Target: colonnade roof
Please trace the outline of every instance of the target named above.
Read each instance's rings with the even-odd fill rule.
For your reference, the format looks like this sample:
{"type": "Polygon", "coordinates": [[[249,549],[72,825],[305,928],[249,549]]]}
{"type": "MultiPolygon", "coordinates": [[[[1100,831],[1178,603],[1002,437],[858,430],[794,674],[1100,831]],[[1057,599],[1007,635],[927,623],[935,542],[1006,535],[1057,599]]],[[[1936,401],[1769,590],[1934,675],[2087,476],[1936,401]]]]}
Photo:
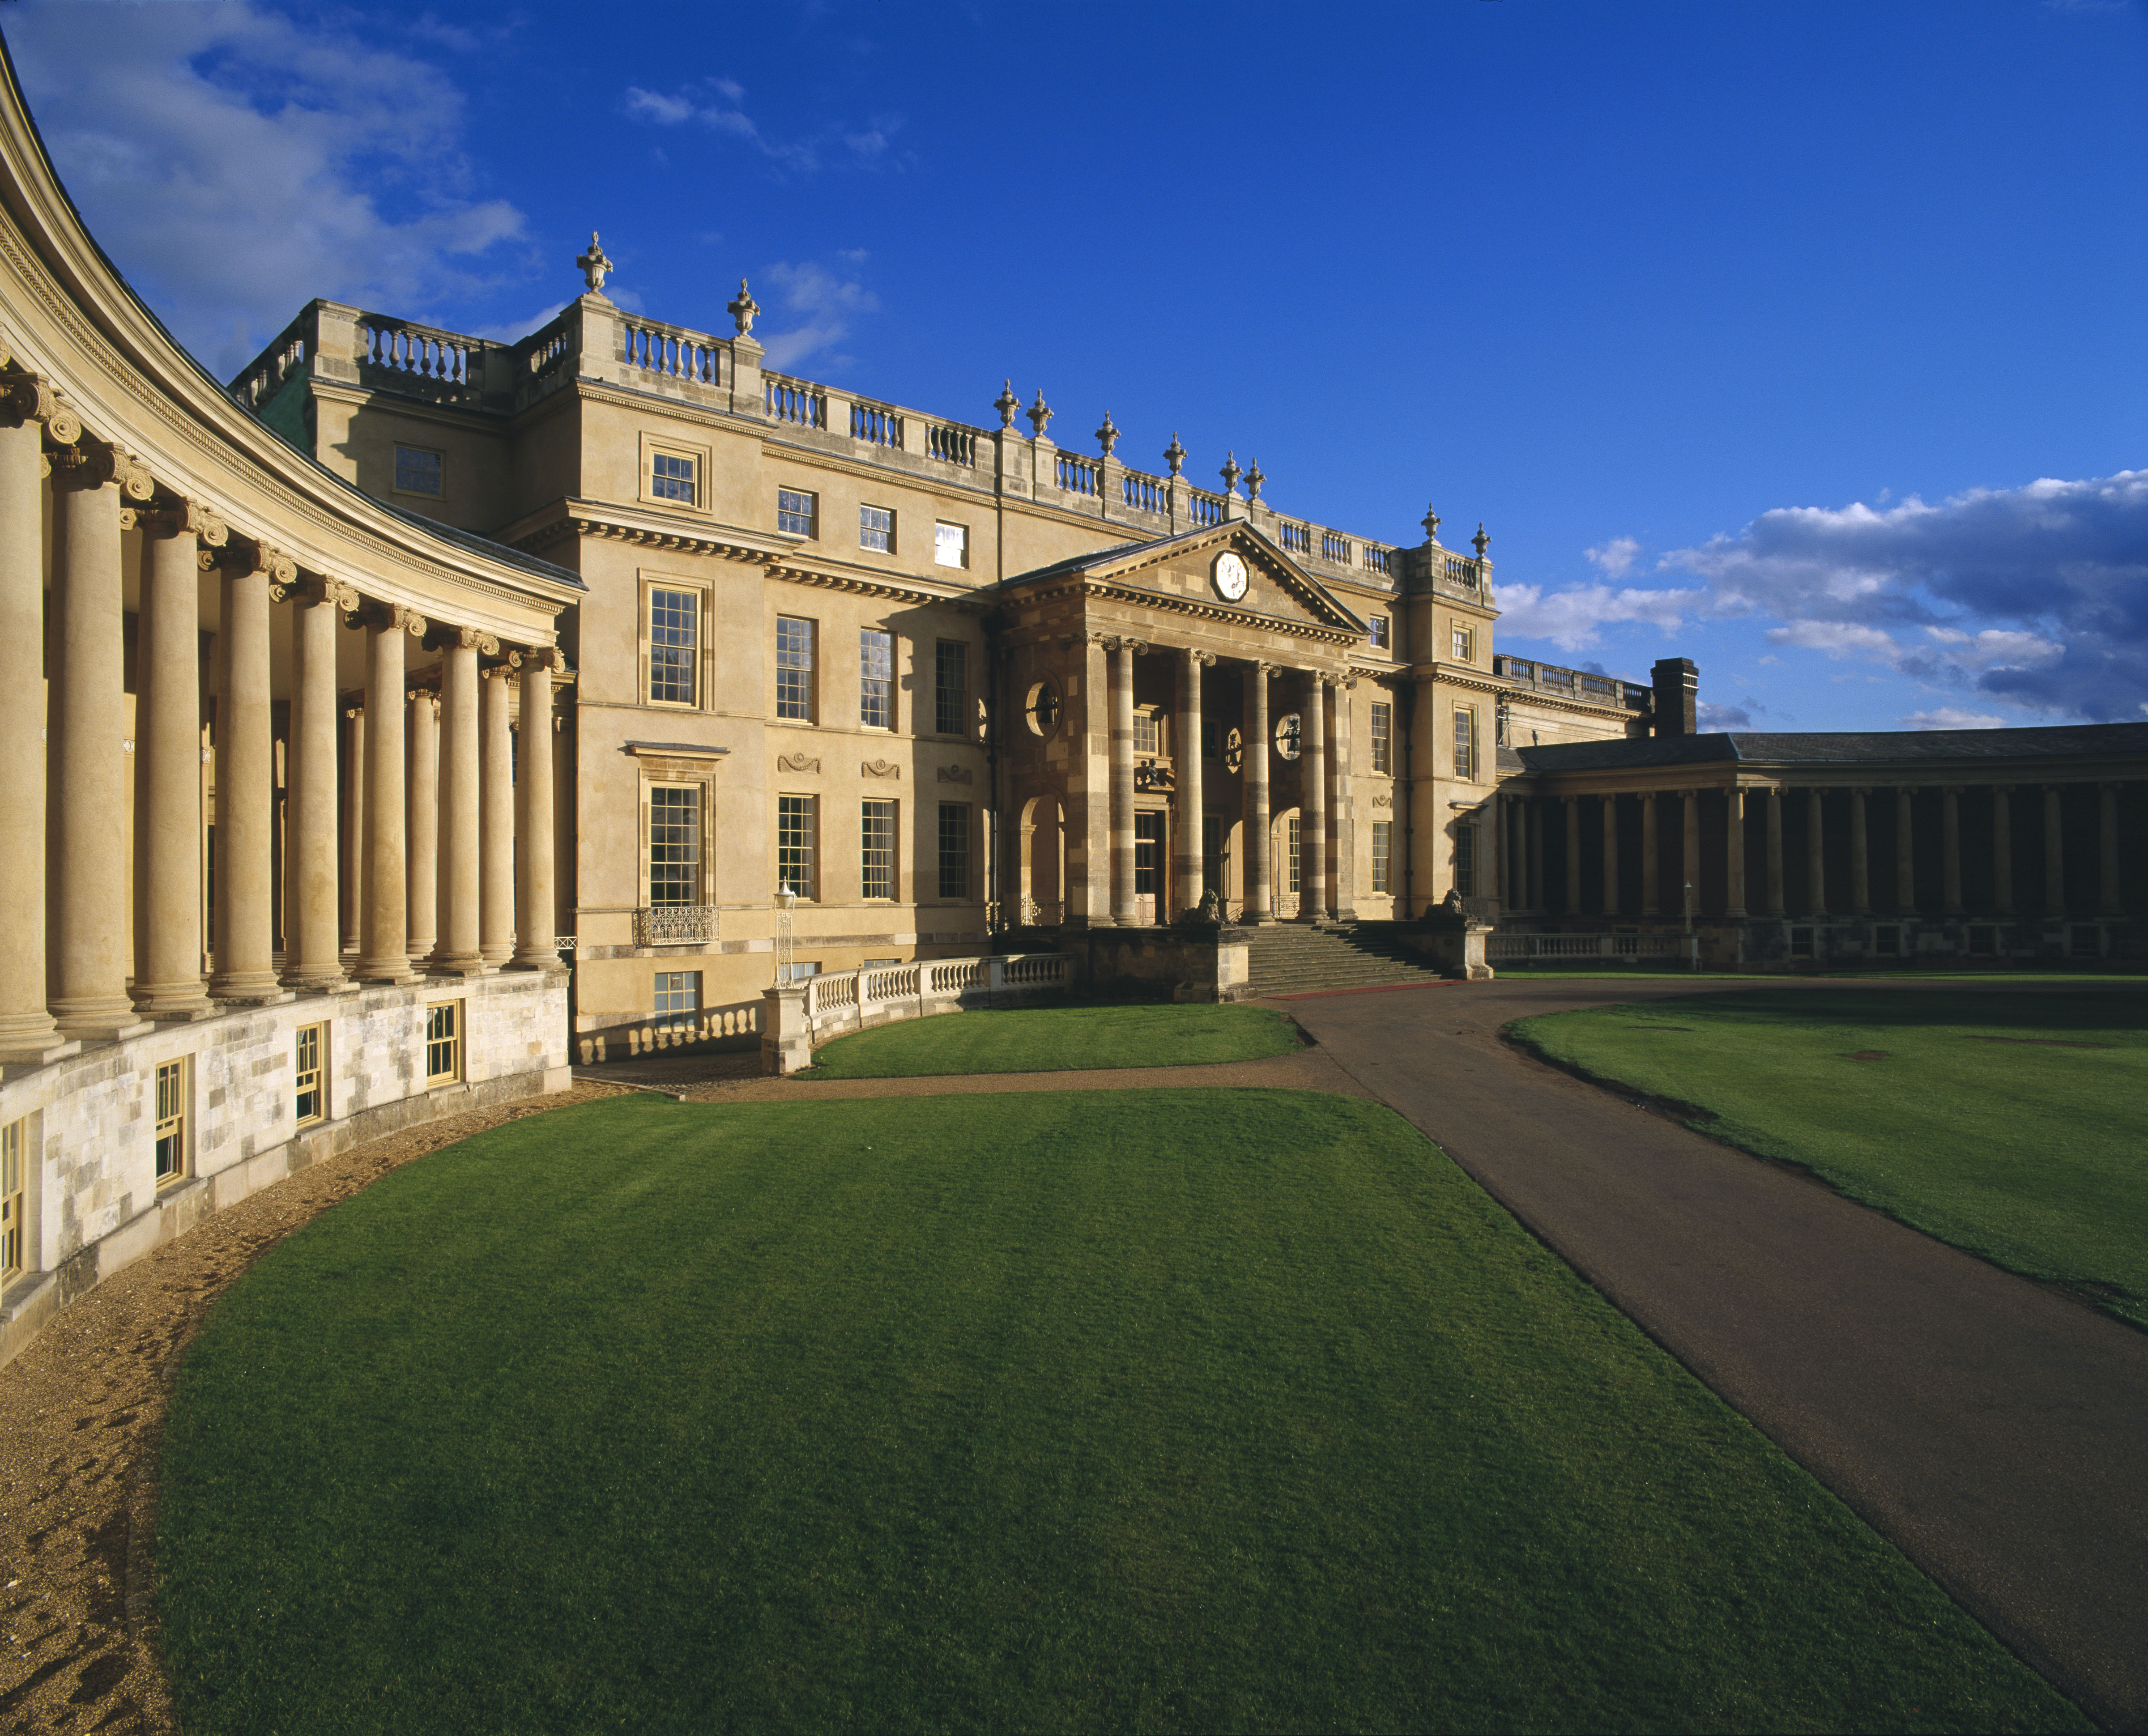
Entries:
{"type": "Polygon", "coordinates": [[[1526,746],[1515,750],[1526,770],[1545,773],[1634,770],[1712,764],[1844,765],[1878,765],[1943,767],[2025,760],[2135,759],[2148,756],[2148,723],[2127,723],[1965,730],[1799,733],[1720,732],[1637,740],[1609,740],[1526,746]]]}

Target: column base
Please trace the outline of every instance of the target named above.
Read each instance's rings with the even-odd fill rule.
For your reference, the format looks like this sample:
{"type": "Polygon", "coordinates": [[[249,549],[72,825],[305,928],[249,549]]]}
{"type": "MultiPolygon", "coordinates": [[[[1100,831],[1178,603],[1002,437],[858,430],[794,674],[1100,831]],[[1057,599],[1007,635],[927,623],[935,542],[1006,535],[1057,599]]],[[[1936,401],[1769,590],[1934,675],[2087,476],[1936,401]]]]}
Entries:
{"type": "Polygon", "coordinates": [[[263,1001],[281,996],[284,992],[277,976],[273,972],[248,971],[213,975],[208,983],[208,994],[212,1000],[223,1001],[263,1001]]]}
{"type": "Polygon", "coordinates": [[[278,984],[265,991],[226,992],[214,995],[218,1012],[228,1011],[235,1008],[265,1006],[288,1003],[298,998],[294,992],[278,984]]]}
{"type": "Polygon", "coordinates": [[[61,1038],[81,1041],[116,1040],[147,1031],[154,1027],[139,1020],[131,1001],[123,996],[56,999],[48,1004],[61,1038]]]}
{"type": "Polygon", "coordinates": [[[351,967],[351,976],[359,983],[406,986],[417,981],[419,973],[412,969],[409,959],[399,955],[391,955],[385,958],[375,959],[359,958],[351,967]]]}
{"type": "Polygon", "coordinates": [[[14,1058],[40,1054],[62,1042],[53,1017],[42,1006],[33,1011],[23,1011],[0,1018],[0,1058],[14,1058]]]}
{"type": "Polygon", "coordinates": [[[201,980],[198,978],[177,983],[137,985],[133,1005],[139,1017],[148,1020],[195,1020],[214,1016],[217,1011],[206,994],[201,980]]]}
{"type": "Polygon", "coordinates": [[[510,962],[516,956],[516,950],[513,942],[489,944],[481,947],[481,956],[487,967],[495,971],[510,962]]]}
{"type": "Polygon", "coordinates": [[[78,1054],[83,1046],[77,1040],[51,1040],[42,1047],[0,1049],[0,1072],[35,1068],[78,1054]]]}
{"type": "Polygon", "coordinates": [[[479,955],[461,955],[436,960],[429,966],[425,974],[430,977],[466,979],[496,974],[495,968],[479,955]]]}
{"type": "Polygon", "coordinates": [[[283,979],[284,987],[294,992],[339,992],[351,986],[349,978],[343,970],[335,966],[288,973],[283,979]]]}

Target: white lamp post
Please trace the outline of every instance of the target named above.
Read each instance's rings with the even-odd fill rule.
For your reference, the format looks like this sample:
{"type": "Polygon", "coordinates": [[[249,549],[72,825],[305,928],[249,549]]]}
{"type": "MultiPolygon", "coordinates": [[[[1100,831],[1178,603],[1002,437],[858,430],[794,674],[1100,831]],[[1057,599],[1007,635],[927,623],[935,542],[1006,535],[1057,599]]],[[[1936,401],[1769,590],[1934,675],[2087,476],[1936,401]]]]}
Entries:
{"type": "Polygon", "coordinates": [[[797,899],[797,893],[785,881],[780,884],[774,899],[777,914],[777,928],[775,968],[775,981],[779,986],[790,979],[795,952],[793,910],[797,899]]]}

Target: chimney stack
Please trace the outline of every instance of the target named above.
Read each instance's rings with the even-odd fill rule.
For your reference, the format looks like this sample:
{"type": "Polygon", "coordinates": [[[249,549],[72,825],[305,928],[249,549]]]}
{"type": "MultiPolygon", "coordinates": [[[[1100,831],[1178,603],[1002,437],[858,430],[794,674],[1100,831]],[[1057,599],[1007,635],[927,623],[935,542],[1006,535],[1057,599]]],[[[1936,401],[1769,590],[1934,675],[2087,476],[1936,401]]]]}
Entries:
{"type": "Polygon", "coordinates": [[[1696,735],[1698,677],[1696,665],[1688,658],[1667,658],[1657,660],[1652,667],[1654,733],[1658,737],[1696,735]]]}

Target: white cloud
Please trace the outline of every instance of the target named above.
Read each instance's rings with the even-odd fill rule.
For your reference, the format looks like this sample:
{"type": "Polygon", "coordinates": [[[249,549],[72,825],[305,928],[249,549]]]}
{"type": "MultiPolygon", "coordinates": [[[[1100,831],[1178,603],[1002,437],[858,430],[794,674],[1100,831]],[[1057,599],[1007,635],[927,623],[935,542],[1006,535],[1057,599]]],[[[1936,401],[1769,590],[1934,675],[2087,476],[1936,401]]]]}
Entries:
{"type": "Polygon", "coordinates": [[[876,167],[890,161],[893,138],[903,123],[900,115],[876,116],[864,125],[826,127],[801,138],[785,139],[771,137],[745,108],[745,89],[726,77],[693,81],[671,93],[630,85],[625,93],[625,109],[630,118],[666,129],[693,124],[749,145],[777,167],[800,174],[818,171],[831,158],[861,167],[876,167]]]}
{"type": "Polygon", "coordinates": [[[1753,726],[1753,713],[1762,709],[1749,700],[1740,705],[1714,704],[1705,700],[1696,700],[1698,727],[1702,733],[1750,730],[1753,726]]]}
{"type": "Polygon", "coordinates": [[[316,295],[422,319],[429,304],[486,288],[480,258],[524,232],[524,215],[509,203],[475,196],[461,152],[462,97],[435,68],[330,26],[299,26],[246,0],[116,8],[94,18],[77,5],[26,4],[11,14],[8,38],[48,148],[94,235],[181,339],[214,371],[228,377],[316,295]]]}
{"type": "Polygon", "coordinates": [[[1638,539],[1622,536],[1584,550],[1585,558],[1598,567],[1607,577],[1614,580],[1624,576],[1643,550],[1638,539]]]}
{"type": "Polygon", "coordinates": [[[2014,489],[1974,489],[1932,505],[1914,497],[1880,510],[1859,503],[1841,509],[1784,508],[1762,514],[1739,533],[1664,555],[1659,569],[1692,573],[1708,581],[1709,614],[1771,616],[1785,625],[1769,631],[1777,643],[1883,661],[1917,679],[1962,686],[1990,702],[2096,720],[2131,715],[2148,695],[2148,469],[2076,481],[2045,479],[2014,489]]]}
{"type": "Polygon", "coordinates": [[[1549,639],[1563,650],[1570,653],[1596,644],[1605,624],[1640,623],[1655,625],[1668,633],[1677,630],[1705,599],[1702,590],[1616,590],[1598,583],[1551,593],[1528,584],[1501,584],[1497,591],[1503,634],[1549,639]]]}
{"type": "Polygon", "coordinates": [[[826,349],[849,334],[854,318],[878,309],[877,298],[854,278],[840,277],[819,264],[784,263],[764,268],[764,279],[774,282],[783,314],[801,322],[788,329],[757,334],[766,346],[766,365],[779,369],[788,369],[808,356],[826,349]]]}
{"type": "Polygon", "coordinates": [[[1990,729],[2005,727],[2010,720],[1996,715],[1974,712],[1955,707],[1943,707],[1903,715],[1899,720],[1905,728],[1915,730],[1990,729]]]}

